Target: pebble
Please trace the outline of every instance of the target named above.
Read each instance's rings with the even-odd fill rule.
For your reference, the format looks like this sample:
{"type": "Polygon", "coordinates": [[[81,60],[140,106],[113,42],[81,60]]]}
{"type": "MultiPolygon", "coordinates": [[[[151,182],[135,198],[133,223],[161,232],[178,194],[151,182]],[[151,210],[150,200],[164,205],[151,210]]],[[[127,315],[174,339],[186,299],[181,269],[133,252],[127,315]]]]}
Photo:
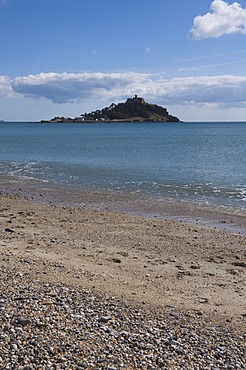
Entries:
{"type": "Polygon", "coordinates": [[[21,325],[21,326],[25,326],[30,324],[31,322],[31,320],[27,318],[23,317],[18,317],[17,319],[17,323],[21,325]]]}
{"type": "Polygon", "coordinates": [[[5,228],[5,232],[13,233],[16,231],[11,228],[5,228]]]}
{"type": "Polygon", "coordinates": [[[110,298],[95,292],[54,283],[43,284],[25,274],[19,276],[17,284],[15,269],[1,269],[0,304],[5,306],[5,310],[0,313],[0,369],[8,370],[63,370],[81,370],[85,369],[104,370],[118,370],[122,369],[143,370],[166,370],[170,369],[181,370],[197,370],[246,369],[245,356],[245,345],[246,339],[245,332],[238,333],[227,327],[215,326],[206,322],[205,315],[197,317],[194,313],[194,318],[168,307],[161,313],[155,311],[147,305],[138,305],[124,302],[114,297],[110,298]]]}
{"type": "Polygon", "coordinates": [[[106,323],[111,320],[111,316],[103,316],[101,317],[100,317],[98,321],[104,323],[106,323]]]}

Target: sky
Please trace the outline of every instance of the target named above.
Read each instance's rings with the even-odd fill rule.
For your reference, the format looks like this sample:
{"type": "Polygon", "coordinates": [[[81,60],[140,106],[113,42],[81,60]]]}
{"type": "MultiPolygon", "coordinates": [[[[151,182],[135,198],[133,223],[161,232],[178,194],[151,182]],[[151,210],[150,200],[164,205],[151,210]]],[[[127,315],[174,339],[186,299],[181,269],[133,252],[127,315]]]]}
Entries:
{"type": "Polygon", "coordinates": [[[246,121],[246,0],[233,1],[213,0],[0,0],[0,120],[15,121],[34,121],[52,118],[56,116],[73,117],[116,103],[122,102],[136,94],[147,101],[167,108],[170,114],[177,116],[184,121],[246,121]]]}

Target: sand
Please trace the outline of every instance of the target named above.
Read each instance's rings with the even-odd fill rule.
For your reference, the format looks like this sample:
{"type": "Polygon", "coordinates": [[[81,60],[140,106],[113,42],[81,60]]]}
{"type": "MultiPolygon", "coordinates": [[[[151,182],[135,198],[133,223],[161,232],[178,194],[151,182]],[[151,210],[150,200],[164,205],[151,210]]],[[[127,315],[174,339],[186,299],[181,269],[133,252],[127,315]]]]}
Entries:
{"type": "Polygon", "coordinates": [[[232,326],[236,330],[243,333],[246,327],[245,286],[246,264],[246,236],[230,232],[191,224],[166,220],[151,219],[107,210],[97,210],[58,205],[45,202],[38,203],[21,195],[8,195],[3,192],[0,196],[0,269],[11,269],[28,277],[30,281],[37,281],[41,284],[48,282],[60,283],[73,287],[90,290],[134,304],[152,308],[160,311],[170,307],[182,313],[189,313],[217,325],[232,326]]]}

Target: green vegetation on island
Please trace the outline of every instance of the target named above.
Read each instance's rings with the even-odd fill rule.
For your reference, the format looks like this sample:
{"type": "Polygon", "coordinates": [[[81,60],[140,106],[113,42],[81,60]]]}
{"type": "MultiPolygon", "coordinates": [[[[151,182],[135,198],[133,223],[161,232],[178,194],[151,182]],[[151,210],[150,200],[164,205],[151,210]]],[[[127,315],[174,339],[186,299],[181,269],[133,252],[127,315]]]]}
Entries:
{"type": "Polygon", "coordinates": [[[51,122],[55,123],[62,122],[68,123],[73,122],[81,123],[86,122],[144,122],[148,121],[155,122],[180,122],[179,118],[176,117],[169,114],[166,108],[153,104],[146,103],[144,99],[136,95],[132,98],[128,98],[125,103],[121,103],[117,104],[112,103],[109,107],[106,107],[100,110],[93,111],[90,113],[86,113],[74,118],[56,117],[47,122],[51,122]]]}

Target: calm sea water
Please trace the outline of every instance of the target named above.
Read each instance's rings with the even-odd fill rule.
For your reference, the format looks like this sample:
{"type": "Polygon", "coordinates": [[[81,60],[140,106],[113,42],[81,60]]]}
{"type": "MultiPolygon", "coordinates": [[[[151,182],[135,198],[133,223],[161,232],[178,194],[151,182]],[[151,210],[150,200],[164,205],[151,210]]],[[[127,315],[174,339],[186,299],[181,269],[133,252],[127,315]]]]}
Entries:
{"type": "Polygon", "coordinates": [[[36,179],[46,185],[57,185],[77,189],[89,189],[147,195],[197,203],[201,204],[231,207],[235,209],[245,209],[246,203],[246,123],[144,123],[90,124],[52,124],[9,122],[0,122],[0,175],[2,179],[8,177],[25,181],[36,179]]]}

